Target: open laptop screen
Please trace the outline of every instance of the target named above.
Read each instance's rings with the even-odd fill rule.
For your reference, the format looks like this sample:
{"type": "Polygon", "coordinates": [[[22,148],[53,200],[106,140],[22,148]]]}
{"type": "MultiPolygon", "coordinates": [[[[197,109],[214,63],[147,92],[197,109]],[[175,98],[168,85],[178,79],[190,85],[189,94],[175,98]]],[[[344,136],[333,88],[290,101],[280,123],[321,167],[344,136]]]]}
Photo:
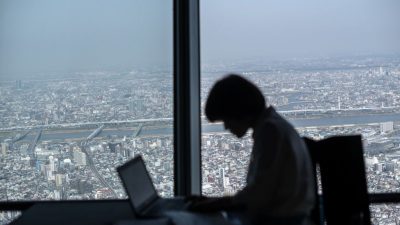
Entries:
{"type": "Polygon", "coordinates": [[[137,156],[117,169],[126,191],[133,206],[135,211],[139,212],[146,206],[151,202],[158,196],[151,179],[147,171],[143,160],[141,156],[137,156]]]}

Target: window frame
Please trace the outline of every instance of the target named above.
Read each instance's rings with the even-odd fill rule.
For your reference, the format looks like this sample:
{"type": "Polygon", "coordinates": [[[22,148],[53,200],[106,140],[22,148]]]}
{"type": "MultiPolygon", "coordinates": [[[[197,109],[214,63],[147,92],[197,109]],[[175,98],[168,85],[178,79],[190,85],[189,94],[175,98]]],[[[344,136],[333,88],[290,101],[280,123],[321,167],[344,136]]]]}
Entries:
{"type": "Polygon", "coordinates": [[[201,147],[200,138],[201,134],[200,113],[200,44],[199,11],[199,0],[174,0],[174,73],[174,173],[174,191],[175,195],[181,195],[185,196],[194,194],[201,195],[201,147]]]}
{"type": "MultiPolygon", "coordinates": [[[[174,195],[182,195],[201,194],[201,149],[200,98],[200,56],[199,11],[199,0],[173,0],[173,88],[174,110],[173,114],[174,122],[173,132],[174,136],[174,195]]],[[[0,210],[25,210],[36,203],[41,202],[63,203],[64,202],[103,202],[124,201],[126,200],[113,199],[111,200],[52,200],[0,202],[0,210]]]]}
{"type": "MultiPolygon", "coordinates": [[[[174,89],[173,89],[174,101],[174,195],[182,195],[201,194],[201,136],[200,81],[200,13],[199,0],[173,0],[173,77],[174,89]]],[[[28,201],[0,202],[0,211],[17,210],[26,210],[34,204],[38,202],[51,202],[55,203],[70,202],[104,202],[127,201],[115,199],[115,200],[66,200],[56,201],[28,201]]],[[[400,203],[400,193],[368,193],[370,203],[400,203]]]]}

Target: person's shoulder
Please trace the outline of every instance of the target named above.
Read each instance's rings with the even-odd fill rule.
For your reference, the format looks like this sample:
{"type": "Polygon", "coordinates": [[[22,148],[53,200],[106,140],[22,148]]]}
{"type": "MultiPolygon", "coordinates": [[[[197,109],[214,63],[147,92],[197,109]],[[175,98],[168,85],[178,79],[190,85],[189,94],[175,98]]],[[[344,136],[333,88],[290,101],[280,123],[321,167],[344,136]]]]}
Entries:
{"type": "Polygon", "coordinates": [[[287,120],[272,107],[270,107],[266,110],[268,110],[264,118],[264,122],[265,126],[273,127],[278,130],[290,128],[292,128],[292,126],[289,122],[288,120],[287,120]]]}
{"type": "Polygon", "coordinates": [[[253,133],[254,138],[260,138],[266,135],[267,135],[276,137],[281,136],[282,132],[283,134],[282,127],[277,120],[269,118],[266,118],[266,119],[259,121],[254,131],[254,135],[253,133]]]}
{"type": "Polygon", "coordinates": [[[285,118],[280,114],[272,107],[272,106],[266,109],[268,110],[265,115],[264,119],[259,125],[259,130],[263,133],[267,132],[267,131],[271,132],[275,132],[277,136],[283,136],[287,138],[295,136],[299,136],[296,130],[292,124],[285,118]]]}

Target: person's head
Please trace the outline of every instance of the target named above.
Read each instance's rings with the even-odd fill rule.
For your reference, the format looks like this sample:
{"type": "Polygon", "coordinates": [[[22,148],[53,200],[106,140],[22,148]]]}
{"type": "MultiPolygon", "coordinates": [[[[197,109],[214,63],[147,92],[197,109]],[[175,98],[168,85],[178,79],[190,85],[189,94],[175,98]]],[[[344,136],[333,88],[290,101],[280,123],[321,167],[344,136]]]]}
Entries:
{"type": "Polygon", "coordinates": [[[266,106],[266,102],[262,93],[253,83],[238,75],[230,74],[215,83],[210,92],[206,102],[205,111],[205,115],[210,122],[222,121],[226,129],[230,130],[234,134],[239,137],[243,136],[262,112],[266,106]]]}

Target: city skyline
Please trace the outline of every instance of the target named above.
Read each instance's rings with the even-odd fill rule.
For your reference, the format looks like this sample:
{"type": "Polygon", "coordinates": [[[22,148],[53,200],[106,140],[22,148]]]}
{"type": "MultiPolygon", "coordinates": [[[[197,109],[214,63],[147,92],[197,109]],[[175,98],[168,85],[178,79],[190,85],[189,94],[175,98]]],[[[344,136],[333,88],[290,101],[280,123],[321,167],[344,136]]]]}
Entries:
{"type": "MultiPolygon", "coordinates": [[[[2,119],[0,123],[0,164],[3,174],[0,178],[0,199],[4,201],[39,200],[118,199],[127,197],[114,169],[139,153],[143,156],[159,194],[167,197],[173,195],[173,162],[172,109],[173,99],[172,76],[169,72],[157,73],[142,70],[130,73],[111,72],[89,73],[90,79],[59,79],[35,81],[19,79],[9,82],[0,82],[0,115],[2,119]]],[[[229,68],[233,68],[258,85],[270,103],[293,124],[301,135],[317,139],[342,134],[363,134],[369,192],[398,192],[400,184],[400,143],[398,138],[400,127],[400,92],[396,87],[400,85],[400,57],[379,58],[309,59],[295,62],[287,61],[274,66],[260,62],[209,66],[201,78],[201,108],[212,84],[220,77],[227,73],[229,68]]],[[[214,196],[234,194],[244,186],[247,165],[252,143],[249,134],[240,140],[227,133],[220,125],[213,127],[203,120],[202,147],[202,194],[214,196]]],[[[372,207],[373,221],[385,221],[383,213],[395,213],[391,208],[372,207]]]]}

